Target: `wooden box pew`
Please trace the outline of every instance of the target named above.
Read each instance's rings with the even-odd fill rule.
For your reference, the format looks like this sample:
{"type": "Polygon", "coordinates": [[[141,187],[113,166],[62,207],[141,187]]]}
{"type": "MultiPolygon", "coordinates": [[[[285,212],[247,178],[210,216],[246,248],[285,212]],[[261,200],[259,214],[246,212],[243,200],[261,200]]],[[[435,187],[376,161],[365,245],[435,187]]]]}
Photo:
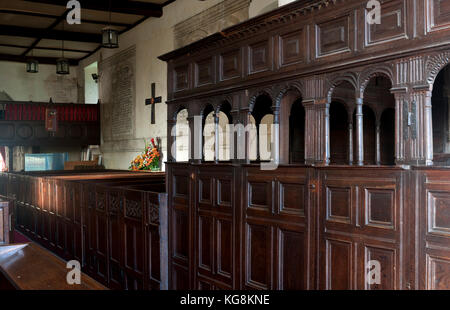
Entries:
{"type": "Polygon", "coordinates": [[[163,285],[167,286],[167,280],[161,284],[159,240],[159,225],[155,224],[155,219],[151,224],[146,216],[151,200],[156,201],[152,206],[152,214],[158,213],[158,208],[166,203],[166,195],[159,193],[165,190],[164,175],[116,173],[114,180],[103,178],[101,174],[33,177],[20,174],[14,175],[22,189],[13,197],[18,197],[18,229],[31,239],[39,243],[66,260],[77,259],[82,263],[84,270],[109,287],[120,289],[140,289],[145,288],[158,289],[163,285]],[[93,195],[94,199],[89,209],[87,202],[93,195]],[[129,257],[134,257],[134,254],[138,255],[135,262],[131,263],[129,257]],[[133,189],[140,186],[147,191],[133,189]],[[31,194],[27,195],[20,194],[25,191],[31,194]],[[120,234],[117,238],[113,234],[120,234]],[[118,205],[120,212],[116,211],[118,205]],[[143,251],[141,257],[139,251],[143,251]],[[115,224],[118,228],[114,229],[115,224]]]}
{"type": "Polygon", "coordinates": [[[34,243],[28,243],[26,244],[20,244],[0,246],[0,289],[3,290],[106,290],[107,288],[85,274],[81,274],[81,283],[72,285],[67,282],[67,274],[69,270],[66,267],[66,262],[34,243]]]}
{"type": "Polygon", "coordinates": [[[11,200],[5,197],[0,195],[0,245],[5,245],[11,243],[13,239],[14,225],[14,201],[11,200]]]}
{"type": "Polygon", "coordinates": [[[85,258],[83,266],[86,272],[102,283],[113,289],[159,289],[167,286],[167,270],[162,281],[160,260],[167,261],[167,258],[161,259],[162,253],[168,253],[160,251],[160,211],[166,212],[167,198],[166,194],[97,185],[94,190],[87,184],[83,184],[83,195],[84,212],[86,220],[83,224],[85,251],[85,258]]]}

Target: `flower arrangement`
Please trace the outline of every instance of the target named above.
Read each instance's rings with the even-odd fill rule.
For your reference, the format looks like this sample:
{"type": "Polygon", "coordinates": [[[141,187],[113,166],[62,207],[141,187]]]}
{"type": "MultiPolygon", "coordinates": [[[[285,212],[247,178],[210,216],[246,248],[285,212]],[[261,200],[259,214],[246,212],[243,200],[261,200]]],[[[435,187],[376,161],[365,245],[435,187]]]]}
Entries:
{"type": "Polygon", "coordinates": [[[129,169],[133,171],[160,171],[160,142],[158,138],[158,143],[155,143],[155,139],[152,138],[149,145],[146,141],[146,145],[143,153],[135,158],[131,163],[129,169]]]}

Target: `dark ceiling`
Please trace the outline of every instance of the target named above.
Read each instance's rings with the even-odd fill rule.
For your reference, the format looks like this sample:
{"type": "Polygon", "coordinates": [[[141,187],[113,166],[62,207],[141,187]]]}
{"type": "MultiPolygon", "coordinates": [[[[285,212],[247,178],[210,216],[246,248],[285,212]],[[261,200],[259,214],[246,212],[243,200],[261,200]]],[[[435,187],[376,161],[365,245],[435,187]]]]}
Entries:
{"type": "Polygon", "coordinates": [[[75,66],[79,61],[89,56],[100,49],[101,37],[101,30],[109,25],[113,26],[121,33],[126,32],[148,18],[158,18],[162,16],[164,6],[176,0],[79,0],[81,7],[81,24],[69,25],[66,20],[66,16],[71,9],[67,9],[66,6],[69,0],[0,0],[0,60],[24,62],[31,56],[44,64],[54,64],[62,53],[62,40],[64,40],[64,56],[70,60],[75,66]],[[111,14],[111,23],[109,22],[111,14]]]}

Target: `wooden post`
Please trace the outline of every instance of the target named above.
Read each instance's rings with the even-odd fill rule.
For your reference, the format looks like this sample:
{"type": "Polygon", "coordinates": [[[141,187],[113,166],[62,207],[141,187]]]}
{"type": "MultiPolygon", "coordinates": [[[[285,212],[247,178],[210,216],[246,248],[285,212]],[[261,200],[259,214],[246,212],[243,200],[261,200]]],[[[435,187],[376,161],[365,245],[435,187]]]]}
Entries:
{"type": "Polygon", "coordinates": [[[423,92],[424,100],[424,119],[425,123],[424,126],[425,158],[425,163],[428,167],[433,165],[433,156],[434,158],[433,149],[433,136],[432,113],[432,92],[430,91],[423,92]]]}
{"type": "Polygon", "coordinates": [[[354,157],[353,140],[353,117],[351,117],[351,122],[350,120],[348,128],[349,142],[349,165],[353,165],[354,157]]]}
{"type": "Polygon", "coordinates": [[[274,116],[273,125],[274,123],[273,129],[271,135],[271,140],[274,142],[271,148],[271,159],[274,163],[278,164],[280,161],[280,138],[281,140],[280,133],[280,111],[279,107],[275,106],[271,108],[273,109],[274,116]]]}
{"type": "Polygon", "coordinates": [[[408,159],[410,152],[406,152],[408,148],[404,145],[408,145],[407,122],[404,118],[409,111],[406,111],[403,109],[407,109],[407,87],[396,87],[391,89],[391,93],[394,94],[395,100],[395,107],[396,111],[395,120],[395,160],[397,165],[408,164],[408,159]]]}
{"type": "Polygon", "coordinates": [[[220,158],[219,157],[220,144],[219,143],[219,115],[218,113],[214,113],[215,132],[215,142],[214,149],[215,157],[214,155],[215,161],[215,163],[219,163],[220,158]]]}
{"type": "Polygon", "coordinates": [[[170,119],[167,121],[168,127],[167,147],[167,151],[168,155],[167,158],[168,162],[176,162],[177,155],[176,154],[177,150],[176,149],[176,142],[177,144],[176,137],[176,127],[177,123],[176,120],[170,119]]]}
{"type": "Polygon", "coordinates": [[[356,101],[356,121],[357,129],[356,127],[357,139],[356,143],[357,151],[357,165],[359,166],[363,166],[364,164],[364,146],[363,119],[363,98],[357,98],[356,101]]]}
{"type": "Polygon", "coordinates": [[[256,153],[256,160],[259,161],[260,161],[260,128],[261,122],[255,122],[256,126],[256,148],[257,146],[256,153]]]}
{"type": "Polygon", "coordinates": [[[330,103],[326,103],[324,109],[324,116],[325,136],[325,146],[324,163],[325,165],[329,165],[330,161],[330,115],[329,109],[330,111],[330,103]]]}
{"type": "Polygon", "coordinates": [[[376,160],[376,165],[381,165],[381,147],[380,130],[380,120],[377,120],[376,123],[376,160]]]}
{"type": "Polygon", "coordinates": [[[190,133],[189,153],[190,155],[189,159],[190,163],[201,163],[203,156],[203,137],[202,116],[189,116],[188,118],[190,133]]]}

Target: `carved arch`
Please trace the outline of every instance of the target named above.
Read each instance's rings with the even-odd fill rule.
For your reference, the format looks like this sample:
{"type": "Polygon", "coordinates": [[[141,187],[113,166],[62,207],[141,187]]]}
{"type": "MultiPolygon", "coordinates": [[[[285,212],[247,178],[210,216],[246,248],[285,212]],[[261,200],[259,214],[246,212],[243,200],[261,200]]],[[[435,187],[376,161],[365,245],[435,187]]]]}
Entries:
{"type": "Polygon", "coordinates": [[[442,69],[444,69],[449,63],[450,65],[450,52],[444,52],[437,55],[431,56],[427,58],[425,69],[426,67],[426,80],[429,85],[431,90],[433,89],[435,80],[442,69]]]}
{"type": "Polygon", "coordinates": [[[180,103],[175,106],[173,111],[174,111],[172,115],[172,120],[176,121],[177,119],[177,117],[180,112],[185,109],[188,111],[188,116],[189,114],[189,110],[188,106],[185,105],[181,103],[180,103]]]}
{"type": "Polygon", "coordinates": [[[233,104],[234,104],[232,96],[228,95],[224,95],[217,98],[216,103],[217,103],[215,108],[215,112],[218,113],[219,113],[221,109],[225,102],[228,102],[233,110],[233,104]]]}
{"type": "Polygon", "coordinates": [[[328,84],[328,89],[327,96],[328,102],[331,102],[331,99],[335,89],[342,83],[344,82],[348,82],[349,83],[354,87],[355,91],[355,93],[358,88],[358,81],[357,74],[353,72],[346,72],[348,73],[341,74],[337,74],[333,76],[329,79],[327,80],[328,84]]]}
{"type": "Polygon", "coordinates": [[[274,104],[275,107],[281,107],[281,103],[284,96],[290,91],[294,91],[298,93],[302,98],[303,96],[303,86],[301,82],[299,81],[293,81],[295,82],[290,82],[283,84],[277,88],[276,93],[275,91],[276,96],[274,104]]]}
{"type": "Polygon", "coordinates": [[[249,112],[252,113],[257,99],[259,96],[264,95],[268,96],[272,101],[272,103],[274,102],[273,95],[273,89],[271,88],[263,88],[265,89],[261,89],[253,91],[250,97],[249,104],[249,112]]]}
{"type": "Polygon", "coordinates": [[[370,67],[362,72],[359,76],[358,83],[359,87],[358,88],[360,93],[360,97],[363,98],[365,90],[368,84],[372,78],[382,76],[387,78],[391,81],[391,85],[395,85],[393,70],[392,66],[388,65],[384,65],[382,66],[370,67]]]}
{"type": "Polygon", "coordinates": [[[206,99],[208,100],[201,101],[200,108],[199,113],[200,111],[200,116],[205,117],[208,115],[204,115],[205,109],[209,106],[213,107],[212,108],[212,110],[214,113],[217,109],[218,104],[214,98],[210,98],[212,99],[206,99]]]}

